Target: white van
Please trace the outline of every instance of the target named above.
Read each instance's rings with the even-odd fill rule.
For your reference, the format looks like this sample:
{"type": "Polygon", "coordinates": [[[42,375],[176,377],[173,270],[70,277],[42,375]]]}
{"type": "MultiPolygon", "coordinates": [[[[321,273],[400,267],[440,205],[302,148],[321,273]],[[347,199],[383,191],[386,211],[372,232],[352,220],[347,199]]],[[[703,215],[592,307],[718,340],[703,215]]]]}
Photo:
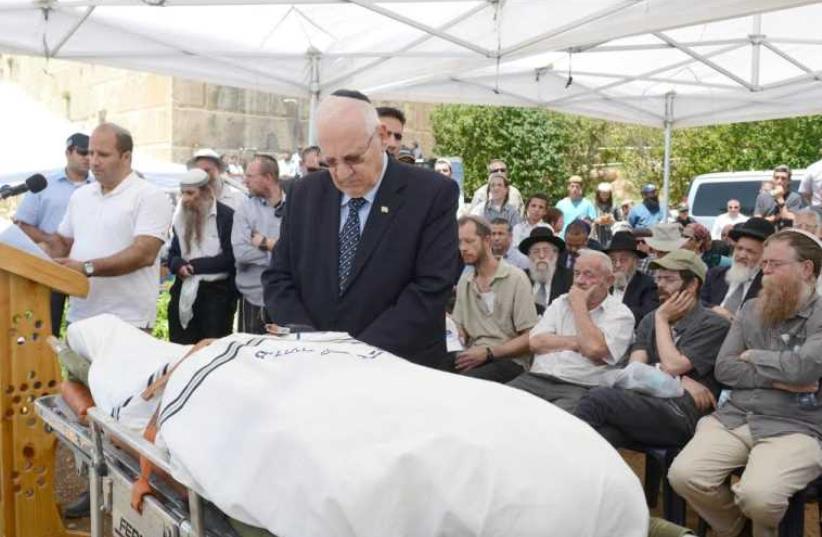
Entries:
{"type": "MultiPolygon", "coordinates": [[[[725,212],[728,199],[736,199],[740,201],[741,213],[747,216],[753,216],[755,201],[763,181],[772,177],[772,171],[723,172],[699,175],[692,179],[688,195],[688,203],[691,216],[711,231],[715,218],[720,214],[725,212]]],[[[804,174],[804,170],[794,170],[792,174],[792,191],[798,191],[799,184],[804,174]]]]}

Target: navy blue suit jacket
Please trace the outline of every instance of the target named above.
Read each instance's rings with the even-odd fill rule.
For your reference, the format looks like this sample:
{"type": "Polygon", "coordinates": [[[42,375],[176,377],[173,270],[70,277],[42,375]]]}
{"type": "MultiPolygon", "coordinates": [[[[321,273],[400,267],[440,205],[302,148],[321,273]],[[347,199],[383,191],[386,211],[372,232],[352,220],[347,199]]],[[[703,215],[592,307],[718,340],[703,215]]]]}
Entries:
{"type": "Polygon", "coordinates": [[[340,295],[338,284],[338,242],[341,195],[326,170],[309,175],[294,183],[284,212],[280,238],[275,247],[269,267],[262,276],[266,313],[278,325],[307,325],[322,331],[345,331],[360,340],[420,364],[438,367],[445,354],[445,312],[457,265],[458,249],[456,214],[458,191],[456,183],[426,169],[406,165],[389,159],[387,169],[372,206],[359,243],[348,288],[340,295]]]}

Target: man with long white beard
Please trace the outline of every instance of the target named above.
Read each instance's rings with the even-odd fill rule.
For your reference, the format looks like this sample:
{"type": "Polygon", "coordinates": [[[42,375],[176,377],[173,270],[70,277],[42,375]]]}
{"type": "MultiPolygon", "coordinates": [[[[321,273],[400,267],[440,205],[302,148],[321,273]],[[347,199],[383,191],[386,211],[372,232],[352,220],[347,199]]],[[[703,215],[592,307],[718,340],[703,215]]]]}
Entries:
{"type": "Polygon", "coordinates": [[[757,296],[761,286],[760,260],[763,250],[763,242],[774,233],[774,225],[763,218],[754,217],[734,227],[729,233],[729,237],[736,242],[731,267],[715,267],[710,269],[700,295],[701,303],[731,321],[744,303],[748,300],[757,296]]]}
{"type": "Polygon", "coordinates": [[[814,289],[822,264],[822,248],[816,240],[802,232],[782,230],[765,241],[761,264],[763,275],[759,297],[742,305],[717,358],[714,375],[719,382],[732,388],[730,400],[715,413],[700,420],[694,437],[675,460],[668,475],[671,486],[711,525],[718,537],[732,537],[744,533],[747,518],[751,519],[753,537],[777,536],[778,526],[793,495],[819,476],[822,457],[822,408],[819,404],[819,381],[822,376],[822,301],[814,289]],[[727,477],[740,466],[745,468],[740,480],[732,485],[727,477]]]}
{"type": "Polygon", "coordinates": [[[173,224],[173,237],[167,261],[170,272],[176,276],[168,306],[169,337],[172,342],[184,344],[193,344],[203,339],[224,337],[232,332],[233,316],[236,309],[237,293],[234,283],[235,262],[231,242],[231,234],[234,212],[231,208],[216,200],[209,183],[209,175],[202,170],[195,168],[190,170],[180,183],[181,193],[180,207],[175,216],[173,224]]]}
{"type": "Polygon", "coordinates": [[[531,230],[531,234],[519,243],[518,248],[521,253],[527,255],[529,267],[526,273],[531,281],[533,294],[537,313],[541,315],[550,304],[558,297],[566,293],[570,289],[573,277],[571,272],[563,266],[558,264],[559,255],[565,248],[565,242],[554,234],[550,228],[538,226],[531,230]]]}
{"type": "Polygon", "coordinates": [[[635,319],[635,327],[651,311],[659,306],[657,287],[652,277],[638,270],[639,259],[647,258],[647,254],[637,248],[636,240],[631,232],[624,231],[615,233],[609,246],[605,251],[613,262],[615,279],[611,294],[622,301],[631,311],[635,319]]]}

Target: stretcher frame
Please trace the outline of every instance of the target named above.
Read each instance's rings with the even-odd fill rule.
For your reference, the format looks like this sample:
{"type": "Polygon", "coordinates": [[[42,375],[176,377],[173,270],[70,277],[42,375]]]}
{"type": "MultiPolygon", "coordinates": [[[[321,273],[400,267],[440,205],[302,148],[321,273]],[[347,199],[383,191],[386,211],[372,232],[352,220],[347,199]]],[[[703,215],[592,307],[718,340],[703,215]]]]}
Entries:
{"type": "Polygon", "coordinates": [[[144,498],[142,514],[130,507],[131,489],[140,472],[139,461],[125,450],[112,444],[112,439],[150,461],[153,466],[170,476],[171,470],[167,454],[140,436],[129,430],[94,406],[88,410],[89,427],[81,424],[59,394],[39,398],[34,402],[35,410],[45,423],[48,430],[71,449],[80,463],[88,468],[90,500],[91,537],[104,537],[104,515],[112,515],[112,532],[115,537],[226,537],[225,533],[206,528],[205,513],[207,506],[196,491],[185,486],[187,499],[159,478],[151,478],[152,495],[144,498]]]}

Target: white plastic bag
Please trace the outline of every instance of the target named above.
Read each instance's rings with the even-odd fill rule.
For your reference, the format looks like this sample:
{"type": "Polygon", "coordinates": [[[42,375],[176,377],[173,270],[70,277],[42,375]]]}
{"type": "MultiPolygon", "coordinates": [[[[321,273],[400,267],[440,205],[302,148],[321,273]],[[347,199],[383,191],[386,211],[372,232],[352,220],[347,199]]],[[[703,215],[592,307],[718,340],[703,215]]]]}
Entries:
{"type": "Polygon", "coordinates": [[[685,393],[678,378],[672,376],[655,367],[639,362],[631,362],[625,368],[608,371],[601,382],[604,386],[617,387],[638,392],[660,398],[673,398],[680,397],[685,393]]]}

